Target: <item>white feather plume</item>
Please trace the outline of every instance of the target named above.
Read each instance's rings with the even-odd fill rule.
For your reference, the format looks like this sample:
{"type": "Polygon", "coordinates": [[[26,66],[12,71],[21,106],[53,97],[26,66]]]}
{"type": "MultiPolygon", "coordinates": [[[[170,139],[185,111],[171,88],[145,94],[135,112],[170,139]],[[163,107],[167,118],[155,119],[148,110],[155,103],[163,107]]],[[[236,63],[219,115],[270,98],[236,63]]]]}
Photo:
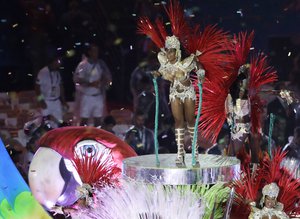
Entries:
{"type": "Polygon", "coordinates": [[[82,219],[88,218],[107,219],[199,219],[203,217],[205,205],[202,200],[198,198],[198,195],[188,190],[181,190],[176,187],[169,187],[166,189],[162,184],[156,184],[152,185],[134,182],[123,182],[122,187],[116,188],[108,187],[97,192],[96,193],[99,202],[94,208],[82,213],[80,217],[82,219]]]}

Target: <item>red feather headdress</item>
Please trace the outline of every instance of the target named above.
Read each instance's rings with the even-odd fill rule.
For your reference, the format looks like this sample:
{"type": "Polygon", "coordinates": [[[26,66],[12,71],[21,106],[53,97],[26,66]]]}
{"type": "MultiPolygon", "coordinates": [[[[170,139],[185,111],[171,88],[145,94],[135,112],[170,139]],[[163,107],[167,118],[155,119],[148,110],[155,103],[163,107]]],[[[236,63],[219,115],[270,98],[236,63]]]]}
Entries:
{"type": "MultiPolygon", "coordinates": [[[[181,44],[188,54],[195,53],[197,50],[201,52],[201,54],[198,58],[201,63],[206,71],[209,78],[214,79],[219,77],[223,72],[220,63],[224,63],[229,58],[224,54],[224,50],[227,50],[229,47],[228,38],[229,38],[227,33],[218,28],[214,25],[208,26],[201,32],[199,27],[191,28],[188,24],[185,17],[183,9],[182,9],[178,0],[171,0],[169,6],[164,8],[168,16],[170,23],[172,34],[176,36],[179,40],[181,44]],[[217,77],[212,77],[212,73],[217,77]]],[[[155,25],[150,22],[149,18],[143,17],[138,19],[138,28],[137,32],[140,34],[144,34],[151,38],[152,41],[156,44],[158,48],[164,48],[165,40],[167,36],[167,33],[163,24],[161,20],[157,20],[155,25]]]]}
{"type": "Polygon", "coordinates": [[[183,9],[182,8],[180,5],[179,1],[175,0],[170,0],[169,7],[164,7],[167,14],[168,15],[171,26],[172,33],[177,37],[178,37],[181,42],[182,45],[184,46],[187,38],[190,34],[191,33],[191,29],[186,21],[183,9]]]}
{"type": "Polygon", "coordinates": [[[165,40],[167,35],[161,20],[157,19],[156,22],[156,26],[153,24],[151,22],[148,17],[143,17],[139,19],[138,24],[138,28],[137,32],[140,34],[144,34],[148,36],[155,44],[158,48],[164,48],[164,46],[165,40]]]}
{"type": "Polygon", "coordinates": [[[231,74],[230,74],[227,86],[230,87],[232,84],[236,79],[238,75],[239,68],[243,65],[247,63],[247,59],[249,58],[250,49],[253,42],[254,36],[254,31],[253,31],[248,34],[247,32],[242,32],[238,33],[238,35],[235,34],[231,43],[231,47],[234,48],[230,51],[231,59],[232,57],[231,62],[232,61],[229,67],[231,74]]]}

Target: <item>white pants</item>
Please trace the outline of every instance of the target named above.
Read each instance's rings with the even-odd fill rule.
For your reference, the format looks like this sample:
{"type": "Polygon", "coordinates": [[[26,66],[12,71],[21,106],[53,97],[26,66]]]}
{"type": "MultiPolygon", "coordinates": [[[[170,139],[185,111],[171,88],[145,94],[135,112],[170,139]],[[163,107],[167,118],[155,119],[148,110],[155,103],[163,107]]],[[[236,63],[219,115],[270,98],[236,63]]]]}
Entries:
{"type": "Polygon", "coordinates": [[[81,98],[80,107],[80,117],[83,118],[93,118],[102,117],[104,109],[104,97],[102,94],[95,96],[88,95],[82,94],[81,98]]]}
{"type": "Polygon", "coordinates": [[[58,99],[53,101],[49,100],[45,100],[45,102],[47,106],[47,108],[42,110],[42,115],[45,116],[50,115],[54,116],[57,120],[62,121],[63,119],[63,114],[61,101],[58,99]]]}

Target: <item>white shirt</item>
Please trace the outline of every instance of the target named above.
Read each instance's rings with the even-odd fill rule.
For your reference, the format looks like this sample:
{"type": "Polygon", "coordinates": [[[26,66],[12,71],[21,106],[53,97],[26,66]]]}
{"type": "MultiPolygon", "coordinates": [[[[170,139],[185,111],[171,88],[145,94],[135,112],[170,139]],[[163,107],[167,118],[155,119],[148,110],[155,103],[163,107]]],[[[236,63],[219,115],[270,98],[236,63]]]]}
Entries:
{"type": "MultiPolygon", "coordinates": [[[[76,78],[83,79],[87,82],[89,83],[94,82],[99,80],[103,77],[104,71],[104,70],[100,64],[98,63],[100,62],[94,63],[89,63],[88,60],[83,60],[83,61],[79,63],[78,67],[76,68],[75,75],[75,80],[76,82],[76,78]]],[[[80,90],[83,91],[81,92],[87,95],[94,95],[101,94],[101,85],[99,85],[99,87],[84,86],[80,86],[80,90]]]]}
{"type": "Polygon", "coordinates": [[[60,86],[62,81],[61,80],[61,76],[59,72],[60,71],[52,71],[50,72],[49,68],[46,66],[40,70],[37,76],[36,83],[37,84],[40,86],[41,93],[43,96],[45,100],[55,100],[59,98],[60,96],[60,86]]]}

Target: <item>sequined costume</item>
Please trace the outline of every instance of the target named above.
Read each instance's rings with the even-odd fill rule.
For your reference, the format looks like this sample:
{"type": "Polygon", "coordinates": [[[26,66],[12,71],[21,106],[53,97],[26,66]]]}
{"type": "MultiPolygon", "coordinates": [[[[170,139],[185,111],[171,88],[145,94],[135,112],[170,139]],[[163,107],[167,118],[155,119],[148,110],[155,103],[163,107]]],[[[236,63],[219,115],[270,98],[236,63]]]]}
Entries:
{"type": "Polygon", "coordinates": [[[158,59],[161,65],[158,71],[161,73],[163,78],[167,80],[168,80],[168,76],[170,75],[174,76],[174,81],[172,81],[172,83],[170,87],[170,93],[169,95],[170,101],[174,101],[177,98],[179,98],[181,102],[184,102],[186,98],[193,99],[191,100],[196,100],[196,96],[194,88],[191,82],[189,86],[184,85],[180,82],[184,82],[191,79],[189,79],[189,74],[192,70],[197,68],[196,62],[194,61],[195,57],[195,55],[193,54],[186,58],[182,61],[178,61],[174,64],[169,63],[167,59],[166,54],[163,52],[159,52],[158,55],[158,59]]]}
{"type": "Polygon", "coordinates": [[[289,218],[284,212],[280,210],[272,209],[265,207],[262,208],[264,209],[259,210],[252,215],[249,216],[249,219],[262,219],[263,217],[265,218],[272,219],[275,215],[278,218],[283,219],[287,219],[289,218]]]}
{"type": "Polygon", "coordinates": [[[270,219],[277,218],[282,219],[286,219],[290,218],[288,216],[283,210],[284,207],[282,203],[276,201],[279,193],[279,188],[276,183],[272,183],[265,185],[262,190],[263,197],[262,198],[259,205],[263,205],[262,209],[256,208],[255,203],[256,202],[250,202],[251,212],[248,218],[249,219],[259,219],[266,218],[270,219]],[[266,198],[267,196],[275,200],[274,205],[270,206],[266,206],[266,198]]]}
{"type": "Polygon", "coordinates": [[[234,140],[241,140],[244,135],[245,134],[249,134],[250,132],[251,126],[249,122],[243,122],[243,118],[247,116],[250,116],[250,108],[251,110],[250,101],[247,99],[242,99],[238,98],[235,105],[233,106],[232,98],[230,94],[228,94],[226,101],[226,105],[225,107],[227,112],[228,118],[227,116],[227,121],[232,128],[231,129],[231,138],[234,140]]]}
{"type": "MultiPolygon", "coordinates": [[[[177,37],[173,35],[174,36],[167,36],[165,42],[165,49],[163,49],[158,53],[158,59],[160,63],[160,67],[158,71],[163,78],[171,82],[169,98],[171,103],[179,100],[180,104],[184,103],[187,98],[195,102],[196,100],[196,94],[192,83],[191,83],[189,75],[191,71],[195,70],[199,80],[202,81],[204,80],[205,70],[199,67],[196,61],[198,56],[202,53],[196,50],[196,54],[192,54],[188,57],[181,61],[181,56],[180,43],[177,37]],[[166,49],[175,49],[176,53],[176,59],[175,63],[171,63],[168,59],[166,49]]],[[[175,135],[178,149],[176,161],[175,160],[176,164],[180,165],[184,164],[184,158],[185,154],[184,145],[184,133],[185,129],[183,127],[175,128],[175,135]]],[[[187,125],[187,129],[192,139],[194,138],[194,127],[188,124],[187,125]]],[[[198,156],[198,146],[196,146],[196,150],[195,155],[196,159],[196,163],[199,163],[197,158],[198,156]]]]}
{"type": "MultiPolygon", "coordinates": [[[[169,5],[165,8],[170,24],[172,34],[169,35],[162,19],[156,19],[153,24],[148,17],[141,17],[138,22],[138,33],[146,35],[151,39],[160,50],[158,54],[158,59],[161,67],[157,70],[152,73],[156,77],[161,77],[171,82],[169,100],[170,98],[172,113],[175,120],[175,134],[178,151],[176,161],[176,165],[184,165],[185,152],[184,145],[185,126],[193,141],[192,153],[193,155],[193,161],[198,161],[198,145],[194,143],[194,134],[198,132],[195,127],[196,122],[193,110],[195,110],[196,100],[196,94],[189,75],[193,69],[197,75],[197,80],[200,85],[201,89],[205,78],[218,81],[221,81],[220,77],[224,76],[222,63],[223,64],[227,57],[224,52],[229,48],[230,44],[228,40],[228,34],[214,26],[206,26],[202,31],[197,27],[192,27],[185,21],[185,14],[178,0],[172,0],[169,5]],[[181,48],[184,48],[185,52],[190,56],[182,60],[181,54],[181,48]]],[[[193,162],[193,166],[198,164],[196,163],[193,162]]]]}

